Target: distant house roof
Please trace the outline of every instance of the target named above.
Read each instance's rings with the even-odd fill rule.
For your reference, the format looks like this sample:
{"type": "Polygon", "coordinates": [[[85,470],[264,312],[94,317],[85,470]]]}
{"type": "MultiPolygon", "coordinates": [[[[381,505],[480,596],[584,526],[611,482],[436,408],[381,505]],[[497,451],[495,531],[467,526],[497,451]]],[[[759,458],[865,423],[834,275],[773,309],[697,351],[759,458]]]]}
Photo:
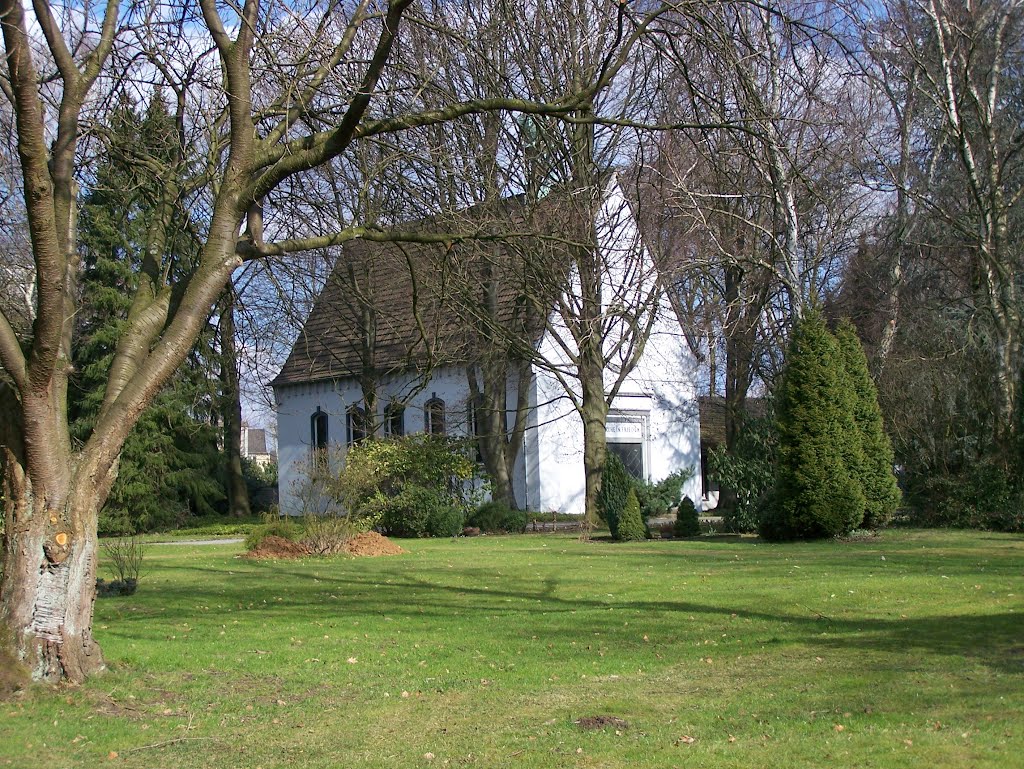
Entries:
{"type": "Polygon", "coordinates": [[[543,326],[536,309],[547,301],[545,314],[552,304],[543,298],[568,271],[565,250],[583,219],[567,196],[554,193],[532,206],[522,195],[409,225],[405,233],[472,233],[474,237],[454,242],[427,243],[360,239],[347,242],[273,386],[279,386],[356,376],[371,371],[378,374],[467,362],[492,316],[503,344],[509,341],[508,329],[523,328],[527,337],[535,340],[543,326]],[[558,240],[539,239],[537,232],[557,233],[558,240]],[[485,283],[496,287],[490,296],[483,291],[485,283]],[[476,316],[481,323],[466,322],[476,316]]]}
{"type": "Polygon", "coordinates": [[[259,428],[243,428],[246,432],[246,440],[242,443],[246,449],[247,455],[269,454],[266,437],[266,430],[259,428]]]}
{"type": "MultiPolygon", "coordinates": [[[[726,444],[726,405],[725,398],[721,396],[699,396],[698,401],[700,424],[700,436],[702,442],[720,446],[726,444]]],[[[765,399],[748,397],[744,403],[744,412],[748,416],[757,418],[764,415],[766,407],[765,399]]]]}

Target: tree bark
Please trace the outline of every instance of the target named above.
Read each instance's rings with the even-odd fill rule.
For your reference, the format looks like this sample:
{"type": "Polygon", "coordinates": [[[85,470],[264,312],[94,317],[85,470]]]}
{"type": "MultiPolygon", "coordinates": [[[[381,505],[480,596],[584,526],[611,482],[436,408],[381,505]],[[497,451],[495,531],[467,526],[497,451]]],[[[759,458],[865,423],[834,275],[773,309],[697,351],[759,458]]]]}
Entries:
{"type": "Polygon", "coordinates": [[[221,303],[220,330],[221,355],[222,409],[227,495],[230,515],[237,517],[247,517],[251,515],[251,507],[242,464],[241,432],[242,428],[241,405],[234,317],[236,298],[233,286],[229,285],[225,291],[221,303]]]}
{"type": "MultiPolygon", "coordinates": [[[[103,656],[91,633],[98,556],[96,492],[87,481],[65,489],[47,482],[34,483],[15,447],[4,446],[4,571],[0,591],[0,621],[14,657],[28,668],[35,680],[79,682],[103,667],[103,656]],[[37,488],[46,488],[49,493],[41,494],[37,488]]],[[[111,481],[103,480],[101,485],[109,487],[111,481]]]]}

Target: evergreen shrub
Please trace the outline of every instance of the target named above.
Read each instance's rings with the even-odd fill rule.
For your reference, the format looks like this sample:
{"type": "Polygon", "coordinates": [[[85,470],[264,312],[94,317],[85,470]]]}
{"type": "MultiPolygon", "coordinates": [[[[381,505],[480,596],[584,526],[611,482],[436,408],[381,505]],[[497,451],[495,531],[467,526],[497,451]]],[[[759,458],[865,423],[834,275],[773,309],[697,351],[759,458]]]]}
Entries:
{"type": "Polygon", "coordinates": [[[873,529],[885,526],[892,518],[900,503],[901,495],[894,472],[894,454],[891,442],[885,431],[876,387],[869,372],[866,357],[854,327],[849,320],[845,320],[837,327],[836,338],[850,382],[856,397],[854,415],[861,443],[861,461],[856,470],[866,502],[862,528],[873,529]]]}
{"type": "Polygon", "coordinates": [[[616,539],[623,541],[637,541],[646,539],[647,535],[646,527],[642,518],[639,503],[635,489],[630,488],[627,493],[627,498],[618,522],[616,539]]]}
{"type": "Polygon", "coordinates": [[[599,512],[609,527],[613,539],[619,539],[619,525],[630,491],[633,490],[634,481],[617,455],[610,452],[607,454],[599,500],[599,512]]]}
{"type": "Polygon", "coordinates": [[[673,528],[673,537],[691,537],[700,535],[700,530],[699,515],[695,505],[688,497],[684,497],[679,503],[673,528]]]}
{"type": "Polygon", "coordinates": [[[778,454],[776,483],[768,516],[760,532],[767,538],[818,538],[845,535],[861,524],[866,507],[866,501],[855,470],[863,464],[860,436],[854,417],[856,397],[846,372],[837,342],[829,332],[819,311],[811,308],[797,321],[787,353],[786,366],[777,396],[778,454]]]}

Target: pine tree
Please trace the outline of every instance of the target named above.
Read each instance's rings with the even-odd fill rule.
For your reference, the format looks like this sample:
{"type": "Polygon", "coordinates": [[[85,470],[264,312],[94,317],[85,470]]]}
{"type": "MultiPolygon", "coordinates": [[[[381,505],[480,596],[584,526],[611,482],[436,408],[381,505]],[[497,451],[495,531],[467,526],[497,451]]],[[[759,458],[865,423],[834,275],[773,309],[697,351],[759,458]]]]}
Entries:
{"type": "Polygon", "coordinates": [[[641,514],[640,507],[635,488],[631,486],[628,493],[618,526],[616,538],[623,541],[637,541],[646,539],[646,529],[641,514]]]}
{"type": "Polygon", "coordinates": [[[810,309],[796,323],[787,353],[786,365],[776,402],[778,426],[778,460],[776,484],[767,518],[762,525],[762,534],[770,538],[819,538],[846,534],[861,523],[866,506],[863,492],[855,470],[863,463],[859,434],[854,416],[856,400],[838,345],[817,309],[810,309]]]}
{"type": "Polygon", "coordinates": [[[900,503],[900,493],[893,470],[894,456],[892,445],[885,431],[875,385],[869,373],[866,357],[853,324],[845,318],[837,328],[836,337],[843,359],[846,371],[856,396],[855,419],[861,440],[862,458],[858,473],[866,504],[863,527],[872,529],[884,526],[892,517],[900,503]]]}
{"type": "MultiPolygon", "coordinates": [[[[132,153],[145,153],[166,163],[170,157],[174,140],[173,123],[158,95],[141,118],[129,101],[124,99],[110,122],[111,131],[105,159],[82,201],[80,228],[83,263],[81,309],[78,314],[75,372],[68,391],[73,437],[86,442],[103,402],[104,388],[113,355],[130,307],[130,298],[145,270],[145,250],[158,241],[174,255],[175,270],[191,270],[196,247],[187,211],[179,204],[166,221],[166,232],[156,233],[161,221],[154,209],[163,180],[131,160],[132,153]]],[[[216,428],[211,421],[215,393],[210,387],[210,372],[215,355],[212,333],[206,332],[194,348],[188,362],[141,417],[122,452],[117,479],[101,516],[100,528],[115,531],[143,529],[174,522],[191,513],[212,514],[223,496],[216,428]]]]}

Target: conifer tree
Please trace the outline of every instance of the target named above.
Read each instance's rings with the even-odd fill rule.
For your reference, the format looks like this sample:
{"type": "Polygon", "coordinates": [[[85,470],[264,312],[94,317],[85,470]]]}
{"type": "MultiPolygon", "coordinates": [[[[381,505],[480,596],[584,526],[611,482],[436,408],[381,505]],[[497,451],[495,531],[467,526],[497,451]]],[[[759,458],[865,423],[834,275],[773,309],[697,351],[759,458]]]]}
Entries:
{"type": "Polygon", "coordinates": [[[634,482],[621,460],[616,454],[609,451],[602,477],[602,483],[599,498],[599,509],[603,518],[608,525],[613,539],[619,539],[619,525],[628,496],[629,491],[633,488],[634,482]]]}
{"type": "MultiPolygon", "coordinates": [[[[73,437],[86,441],[104,399],[104,385],[144,264],[146,249],[161,245],[175,254],[175,270],[191,270],[196,248],[192,223],[182,205],[163,220],[155,209],[156,185],[165,183],[132,158],[142,152],[168,161],[174,139],[174,124],[158,94],[141,118],[134,106],[125,98],[111,120],[105,158],[82,201],[80,231],[83,254],[82,297],[78,320],[75,372],[68,392],[73,437]]],[[[215,392],[209,383],[215,353],[210,330],[196,344],[187,363],[146,410],[124,446],[117,478],[100,519],[100,530],[120,531],[143,529],[172,522],[189,513],[211,514],[223,496],[216,428],[212,422],[215,392]]]]}
{"type": "Polygon", "coordinates": [[[843,359],[847,375],[856,396],[854,415],[861,441],[862,461],[858,469],[859,478],[866,501],[865,515],[862,524],[864,528],[877,528],[884,525],[892,518],[900,501],[900,493],[893,470],[894,456],[892,445],[885,431],[875,385],[869,373],[866,357],[853,324],[845,318],[837,328],[836,337],[843,359]]]}
{"type": "Polygon", "coordinates": [[[776,484],[767,518],[762,524],[762,534],[770,538],[820,538],[846,534],[861,523],[865,509],[865,498],[855,470],[862,464],[860,437],[854,417],[856,399],[837,342],[829,332],[819,310],[811,307],[796,323],[787,353],[786,365],[776,402],[778,426],[778,460],[776,484]]]}
{"type": "Polygon", "coordinates": [[[617,539],[624,541],[637,541],[646,539],[646,530],[641,513],[638,499],[635,488],[631,486],[618,524],[617,539]]]}

